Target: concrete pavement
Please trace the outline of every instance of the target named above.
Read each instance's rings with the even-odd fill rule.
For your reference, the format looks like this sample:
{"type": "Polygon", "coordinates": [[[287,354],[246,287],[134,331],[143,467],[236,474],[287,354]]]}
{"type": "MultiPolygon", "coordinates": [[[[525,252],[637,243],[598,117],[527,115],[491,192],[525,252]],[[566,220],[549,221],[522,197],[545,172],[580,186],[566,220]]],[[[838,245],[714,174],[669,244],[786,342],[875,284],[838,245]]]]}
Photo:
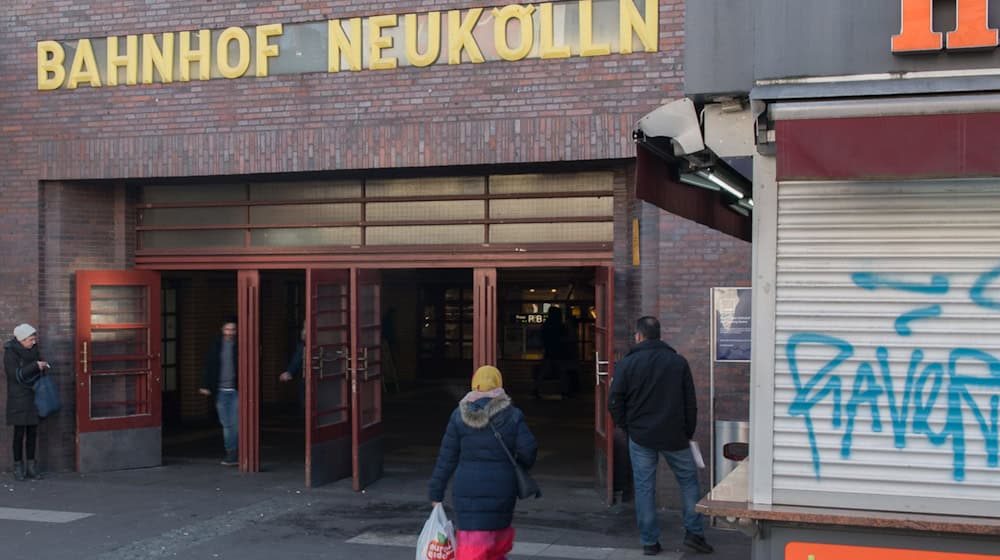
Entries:
{"type": "MultiPolygon", "coordinates": [[[[363,493],[352,492],[348,480],[317,489],[303,489],[301,468],[274,466],[265,472],[247,475],[209,461],[192,460],[169,463],[163,467],[89,475],[51,474],[41,481],[15,482],[8,472],[0,477],[0,538],[3,560],[38,559],[83,559],[116,560],[156,558],[255,559],[293,558],[312,559],[409,559],[414,557],[413,544],[430,509],[425,496],[430,465],[390,464],[384,478],[363,493]]],[[[512,558],[570,558],[604,560],[638,558],[640,554],[631,504],[607,508],[599,503],[589,480],[538,476],[545,498],[520,502],[515,519],[518,545],[512,558]]],[[[709,529],[708,539],[717,549],[713,555],[696,555],[679,545],[683,534],[677,512],[665,511],[661,513],[664,552],[658,557],[672,560],[697,557],[730,560],[749,560],[749,539],[739,533],[709,529]]]]}

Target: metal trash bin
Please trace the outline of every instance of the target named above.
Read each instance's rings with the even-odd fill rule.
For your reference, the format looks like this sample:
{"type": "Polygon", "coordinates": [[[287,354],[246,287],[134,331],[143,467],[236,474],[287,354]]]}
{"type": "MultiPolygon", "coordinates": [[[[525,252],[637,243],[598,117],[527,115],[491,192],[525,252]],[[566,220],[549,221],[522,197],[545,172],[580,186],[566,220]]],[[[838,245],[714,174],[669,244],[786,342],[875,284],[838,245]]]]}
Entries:
{"type": "Polygon", "coordinates": [[[749,444],[749,422],[743,421],[715,420],[714,451],[715,471],[713,481],[713,486],[717,485],[731,472],[736,468],[739,463],[728,459],[724,455],[724,447],[728,444],[737,442],[749,444]]]}

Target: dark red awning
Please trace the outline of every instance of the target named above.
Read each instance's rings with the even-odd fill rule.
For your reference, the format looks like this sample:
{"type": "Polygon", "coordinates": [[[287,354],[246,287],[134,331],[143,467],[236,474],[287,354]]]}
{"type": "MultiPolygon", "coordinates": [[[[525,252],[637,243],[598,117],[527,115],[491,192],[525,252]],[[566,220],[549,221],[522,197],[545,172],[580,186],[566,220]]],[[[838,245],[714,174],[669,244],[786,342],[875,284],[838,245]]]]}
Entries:
{"type": "Polygon", "coordinates": [[[637,143],[636,196],[640,199],[655,205],[663,210],[748,242],[752,241],[752,221],[750,216],[746,216],[730,208],[728,203],[716,192],[682,183],[677,179],[678,175],[676,169],[672,169],[671,163],[645,147],[642,143],[637,143]]]}

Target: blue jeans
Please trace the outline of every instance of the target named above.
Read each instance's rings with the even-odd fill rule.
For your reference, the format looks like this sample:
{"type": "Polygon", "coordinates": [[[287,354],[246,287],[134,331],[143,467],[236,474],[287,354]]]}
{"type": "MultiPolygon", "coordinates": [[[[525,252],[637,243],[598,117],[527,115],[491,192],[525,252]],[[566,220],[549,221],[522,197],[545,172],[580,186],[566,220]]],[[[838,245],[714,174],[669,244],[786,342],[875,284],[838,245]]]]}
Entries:
{"type": "Polygon", "coordinates": [[[216,400],[216,408],[220,423],[223,429],[224,446],[227,453],[238,448],[238,423],[239,419],[238,408],[238,392],[235,390],[218,390],[216,400]]]}
{"type": "MultiPolygon", "coordinates": [[[[634,480],[637,523],[640,533],[641,545],[651,545],[659,541],[660,532],[656,504],[656,478],[658,455],[656,450],[641,446],[630,439],[629,448],[634,480]]],[[[695,511],[695,505],[701,496],[696,466],[690,448],[677,451],[660,451],[673,472],[681,490],[683,523],[687,532],[704,537],[703,516],[695,511]]]]}

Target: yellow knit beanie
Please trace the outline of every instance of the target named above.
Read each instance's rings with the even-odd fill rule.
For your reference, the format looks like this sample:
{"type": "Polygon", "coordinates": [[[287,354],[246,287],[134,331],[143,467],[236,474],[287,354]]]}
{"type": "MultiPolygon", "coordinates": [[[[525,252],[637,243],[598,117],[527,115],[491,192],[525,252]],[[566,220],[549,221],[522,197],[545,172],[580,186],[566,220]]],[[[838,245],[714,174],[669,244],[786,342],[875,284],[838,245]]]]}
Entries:
{"type": "Polygon", "coordinates": [[[471,387],[473,391],[483,392],[487,392],[497,388],[503,388],[503,382],[501,373],[495,366],[485,365],[478,368],[472,378],[471,387]]]}

